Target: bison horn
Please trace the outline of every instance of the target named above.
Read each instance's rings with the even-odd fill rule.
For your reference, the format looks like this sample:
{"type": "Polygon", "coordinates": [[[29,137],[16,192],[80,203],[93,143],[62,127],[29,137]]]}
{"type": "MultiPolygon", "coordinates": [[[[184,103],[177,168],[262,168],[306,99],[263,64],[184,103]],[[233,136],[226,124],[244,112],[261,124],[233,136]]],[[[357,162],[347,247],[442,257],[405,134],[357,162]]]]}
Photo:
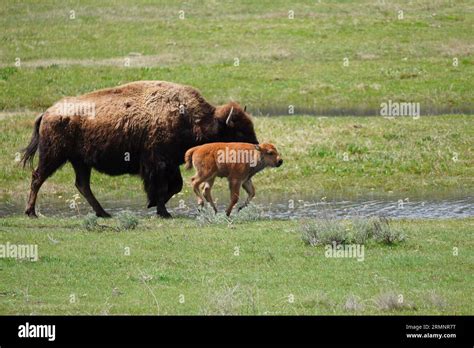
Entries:
{"type": "Polygon", "coordinates": [[[233,111],[233,107],[232,106],[228,116],[226,120],[226,125],[229,126],[230,126],[232,115],[233,111]]]}
{"type": "Polygon", "coordinates": [[[245,104],[244,108],[244,112],[246,112],[247,106],[245,104]]]}

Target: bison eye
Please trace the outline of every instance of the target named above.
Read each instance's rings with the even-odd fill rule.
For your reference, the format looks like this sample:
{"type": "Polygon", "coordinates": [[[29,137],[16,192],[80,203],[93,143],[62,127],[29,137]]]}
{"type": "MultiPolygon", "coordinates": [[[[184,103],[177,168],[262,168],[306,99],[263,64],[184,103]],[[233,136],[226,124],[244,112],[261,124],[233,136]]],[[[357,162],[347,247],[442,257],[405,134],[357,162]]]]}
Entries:
{"type": "Polygon", "coordinates": [[[274,155],[274,152],[272,151],[268,151],[267,154],[270,155],[274,155]]]}

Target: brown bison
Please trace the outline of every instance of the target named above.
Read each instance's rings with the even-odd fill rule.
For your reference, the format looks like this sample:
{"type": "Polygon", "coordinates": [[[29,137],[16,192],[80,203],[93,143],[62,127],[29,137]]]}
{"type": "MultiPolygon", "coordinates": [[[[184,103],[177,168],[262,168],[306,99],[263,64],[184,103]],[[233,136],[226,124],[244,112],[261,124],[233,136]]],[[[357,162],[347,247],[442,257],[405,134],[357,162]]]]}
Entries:
{"type": "Polygon", "coordinates": [[[267,167],[278,167],[282,165],[283,161],[280,156],[274,145],[267,143],[258,145],[246,143],[213,143],[194,147],[188,150],[185,155],[185,168],[190,170],[193,166],[196,170],[196,173],[191,179],[193,189],[198,198],[198,204],[203,207],[205,198],[210,204],[217,214],[217,209],[211,195],[212,186],[216,177],[227,177],[231,194],[231,198],[230,203],[226,211],[228,217],[239,198],[241,185],[248,194],[247,199],[243,205],[239,207],[239,211],[243,208],[247,206],[255,195],[255,189],[251,180],[254,175],[267,167]],[[201,183],[203,187],[201,192],[201,183]]]}
{"type": "Polygon", "coordinates": [[[179,168],[183,161],[185,152],[190,148],[204,143],[223,141],[227,142],[236,141],[258,143],[250,116],[235,102],[216,107],[208,103],[197,90],[191,87],[163,81],[139,81],[112,88],[100,90],[80,96],[64,98],[48,109],[35,120],[34,130],[30,143],[24,151],[22,160],[24,167],[28,161],[31,164],[37,149],[39,153],[39,164],[32,174],[31,189],[25,213],[36,218],[35,205],[38,191],[45,180],[67,161],[71,162],[76,175],[75,185],[100,218],[110,216],[102,207],[93,194],[90,188],[91,168],[110,175],[136,174],[141,176],[148,199],[148,208],[156,206],[157,214],[163,217],[170,217],[165,205],[171,197],[182,189],[183,182],[179,168]]]}

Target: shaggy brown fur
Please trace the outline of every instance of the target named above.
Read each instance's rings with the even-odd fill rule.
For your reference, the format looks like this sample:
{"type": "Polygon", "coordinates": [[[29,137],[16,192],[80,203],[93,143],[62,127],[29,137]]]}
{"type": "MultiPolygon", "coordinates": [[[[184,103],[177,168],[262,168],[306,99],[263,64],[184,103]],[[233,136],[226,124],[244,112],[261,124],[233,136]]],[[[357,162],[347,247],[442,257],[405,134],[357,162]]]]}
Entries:
{"type": "Polygon", "coordinates": [[[148,196],[148,207],[156,206],[158,215],[169,217],[165,204],[171,197],[182,189],[182,178],[178,167],[183,161],[185,151],[191,147],[208,142],[223,141],[242,141],[258,143],[251,118],[238,104],[233,102],[216,108],[205,100],[197,90],[191,87],[163,81],[139,81],[112,88],[100,90],[80,96],[64,98],[52,106],[36,119],[33,135],[30,143],[24,152],[23,163],[31,162],[36,151],[39,150],[39,164],[32,176],[31,190],[25,214],[35,217],[35,203],[38,191],[45,180],[67,161],[73,165],[76,175],[76,186],[93,208],[98,216],[106,217],[111,215],[105,212],[90,190],[90,180],[91,168],[110,175],[131,174],[139,174],[143,180],[145,190],[148,196]]]}
{"type": "Polygon", "coordinates": [[[273,144],[262,144],[258,145],[245,143],[213,143],[194,147],[188,150],[185,155],[185,168],[189,169],[193,167],[196,169],[196,173],[191,179],[192,186],[194,191],[198,197],[198,204],[203,207],[204,199],[210,203],[217,214],[217,209],[211,195],[211,190],[216,177],[227,177],[229,182],[229,186],[231,193],[231,200],[226,212],[228,217],[239,198],[241,185],[247,193],[248,197],[245,203],[239,207],[239,211],[247,205],[255,195],[255,189],[251,179],[257,173],[267,167],[279,167],[283,162],[278,152],[273,144]]]}

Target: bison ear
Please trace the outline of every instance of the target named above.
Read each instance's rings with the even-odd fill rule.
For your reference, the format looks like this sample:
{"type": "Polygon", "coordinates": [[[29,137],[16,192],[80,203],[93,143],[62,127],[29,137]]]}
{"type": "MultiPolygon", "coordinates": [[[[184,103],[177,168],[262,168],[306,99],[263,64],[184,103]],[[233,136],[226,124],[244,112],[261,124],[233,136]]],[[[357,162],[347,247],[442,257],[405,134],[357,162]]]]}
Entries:
{"type": "Polygon", "coordinates": [[[234,123],[232,120],[233,110],[234,109],[232,106],[228,116],[226,120],[226,125],[230,127],[233,127],[234,123]]]}

